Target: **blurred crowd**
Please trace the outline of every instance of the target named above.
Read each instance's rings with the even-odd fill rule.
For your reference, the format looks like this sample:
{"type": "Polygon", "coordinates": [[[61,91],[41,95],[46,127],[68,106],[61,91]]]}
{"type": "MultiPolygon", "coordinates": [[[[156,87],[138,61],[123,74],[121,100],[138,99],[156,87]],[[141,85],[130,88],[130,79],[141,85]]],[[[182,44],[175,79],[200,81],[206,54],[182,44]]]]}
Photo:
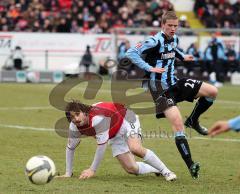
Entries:
{"type": "MultiPolygon", "coordinates": [[[[165,10],[174,10],[173,4],[168,0],[148,0],[144,1],[134,0],[55,0],[0,0],[0,31],[33,32],[63,32],[67,33],[71,32],[86,33],[110,33],[114,28],[131,27],[160,27],[161,16],[165,10]]],[[[213,28],[240,28],[240,0],[195,0],[194,11],[199,19],[201,20],[206,27],[213,28]]],[[[190,27],[188,23],[185,14],[180,19],[180,26],[188,28],[190,27]]]]}
{"type": "Polygon", "coordinates": [[[203,23],[206,27],[211,28],[224,28],[228,29],[235,28],[240,28],[240,0],[196,0],[195,3],[194,7],[194,11],[197,16],[203,23]]]}
{"type": "Polygon", "coordinates": [[[149,27],[153,26],[158,27],[160,26],[160,20],[161,16],[165,10],[174,10],[173,5],[167,0],[147,0],[145,1],[133,0],[60,0],[0,0],[0,31],[33,32],[54,32],[67,33],[71,32],[90,33],[110,33],[112,29],[124,27],[149,27]]]}

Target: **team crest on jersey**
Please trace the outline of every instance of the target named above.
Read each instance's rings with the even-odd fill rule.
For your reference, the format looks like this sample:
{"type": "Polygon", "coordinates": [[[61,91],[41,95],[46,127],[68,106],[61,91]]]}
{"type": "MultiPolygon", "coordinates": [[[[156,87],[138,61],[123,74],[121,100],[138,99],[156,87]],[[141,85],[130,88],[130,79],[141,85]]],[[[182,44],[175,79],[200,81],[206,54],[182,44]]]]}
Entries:
{"type": "Polygon", "coordinates": [[[168,100],[167,98],[167,104],[169,105],[173,105],[174,103],[173,99],[169,98],[168,100]]]}
{"type": "Polygon", "coordinates": [[[141,48],[142,47],[142,43],[140,42],[138,43],[137,43],[135,47],[137,48],[141,48]]]}

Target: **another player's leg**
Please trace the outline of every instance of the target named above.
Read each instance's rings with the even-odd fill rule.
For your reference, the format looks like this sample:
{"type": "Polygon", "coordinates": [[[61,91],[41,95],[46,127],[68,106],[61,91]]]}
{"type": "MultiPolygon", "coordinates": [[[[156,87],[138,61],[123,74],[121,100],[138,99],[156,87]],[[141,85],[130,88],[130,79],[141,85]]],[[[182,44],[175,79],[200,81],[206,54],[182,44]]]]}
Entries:
{"type": "MultiPolygon", "coordinates": [[[[167,181],[172,181],[176,179],[177,178],[175,174],[176,173],[171,172],[166,166],[154,152],[150,150],[143,147],[141,141],[141,137],[137,134],[129,136],[127,141],[129,149],[130,149],[131,153],[141,158],[145,161],[138,165],[146,164],[146,163],[152,167],[153,168],[157,170],[158,171],[154,171],[154,173],[163,175],[167,181]]],[[[141,170],[141,166],[139,166],[139,170],[141,170]]]]}
{"type": "Polygon", "coordinates": [[[204,127],[199,124],[199,118],[202,113],[209,109],[216,97],[218,92],[216,87],[209,84],[203,82],[196,97],[200,97],[193,110],[191,114],[184,123],[186,127],[189,127],[194,129],[199,133],[203,135],[207,135],[208,133],[208,132],[207,128],[204,127]]]}
{"type": "Polygon", "coordinates": [[[175,132],[175,142],[178,149],[191,174],[191,176],[195,179],[199,177],[199,175],[198,173],[200,169],[200,166],[198,162],[195,162],[192,160],[191,153],[188,143],[188,142],[184,133],[184,128],[182,118],[179,109],[175,106],[173,106],[164,111],[164,113],[166,117],[170,122],[172,125],[172,127],[175,132]]]}

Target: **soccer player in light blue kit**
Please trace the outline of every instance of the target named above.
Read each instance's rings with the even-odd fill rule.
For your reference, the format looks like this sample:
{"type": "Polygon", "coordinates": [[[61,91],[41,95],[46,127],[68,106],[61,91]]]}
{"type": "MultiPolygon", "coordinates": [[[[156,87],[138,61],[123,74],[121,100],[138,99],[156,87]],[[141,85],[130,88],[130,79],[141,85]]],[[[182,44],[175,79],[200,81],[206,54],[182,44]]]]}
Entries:
{"type": "Polygon", "coordinates": [[[210,136],[214,136],[218,134],[222,134],[221,133],[229,131],[230,129],[237,132],[240,132],[240,116],[238,116],[236,117],[231,119],[227,121],[217,121],[216,124],[215,122],[211,128],[210,127],[209,134],[210,136]]]}
{"type": "Polygon", "coordinates": [[[205,127],[201,126],[198,121],[201,114],[207,110],[212,104],[217,95],[218,91],[216,87],[204,82],[196,80],[183,78],[184,79],[177,79],[174,74],[175,57],[185,61],[193,61],[193,55],[186,55],[177,49],[178,43],[178,38],[175,34],[178,26],[178,19],[174,11],[169,11],[162,15],[162,31],[133,47],[128,50],[126,56],[130,59],[132,63],[143,69],[148,73],[149,77],[148,85],[156,107],[156,118],[166,117],[170,122],[175,133],[175,139],[176,145],[192,176],[195,179],[199,177],[200,164],[192,160],[190,149],[184,131],[184,125],[192,128],[202,135],[207,135],[208,131],[205,127]],[[183,125],[183,123],[181,114],[177,106],[177,102],[187,101],[192,102],[199,97],[199,99],[193,111],[183,125]]]}

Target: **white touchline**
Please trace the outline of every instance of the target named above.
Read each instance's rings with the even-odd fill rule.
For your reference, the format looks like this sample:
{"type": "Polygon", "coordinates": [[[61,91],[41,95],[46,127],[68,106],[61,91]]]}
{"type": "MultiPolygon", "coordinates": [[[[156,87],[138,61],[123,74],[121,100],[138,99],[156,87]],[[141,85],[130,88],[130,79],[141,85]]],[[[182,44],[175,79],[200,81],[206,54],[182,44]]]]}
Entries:
{"type": "Polygon", "coordinates": [[[2,110],[6,111],[4,110],[32,110],[45,109],[43,110],[48,109],[54,109],[54,107],[48,106],[41,106],[39,107],[0,107],[0,112],[2,110]]]}
{"type": "MultiPolygon", "coordinates": [[[[0,127],[3,127],[15,129],[21,129],[41,131],[52,131],[52,132],[56,130],[52,128],[42,128],[29,126],[13,125],[4,124],[0,124],[0,127]]],[[[191,137],[190,139],[201,140],[214,141],[231,142],[240,142],[240,139],[224,138],[215,138],[201,137],[193,136],[195,137],[191,137]]],[[[151,138],[158,138],[160,137],[151,136],[153,137],[146,137],[146,139],[151,138]]],[[[170,139],[168,138],[160,138],[162,139],[170,139]]]]}
{"type": "Polygon", "coordinates": [[[239,101],[235,101],[221,100],[216,100],[216,102],[220,103],[227,104],[240,105],[240,102],[239,101]]]}
{"type": "Polygon", "coordinates": [[[41,128],[37,127],[27,126],[14,125],[0,124],[0,127],[3,127],[17,129],[26,129],[30,130],[45,131],[55,131],[55,129],[51,128],[41,128]]]}
{"type": "MultiPolygon", "coordinates": [[[[32,106],[28,106],[24,107],[25,106],[21,107],[0,107],[0,111],[4,111],[19,110],[40,110],[38,109],[43,110],[58,110],[55,107],[51,106],[35,106],[37,107],[32,106]]],[[[239,105],[240,105],[240,103],[240,102],[236,101],[232,101],[220,100],[216,100],[216,103],[226,104],[239,105]]],[[[225,106],[222,106],[222,108],[226,108],[230,109],[234,107],[230,107],[229,106],[229,105],[225,106]]],[[[185,105],[187,108],[191,106],[189,105],[185,105]]],[[[135,108],[143,108],[142,106],[140,107],[135,106],[137,107],[135,108]]],[[[237,107],[235,107],[235,108],[239,108],[237,107]]],[[[240,106],[239,107],[240,108],[240,106]]]]}
{"type": "Polygon", "coordinates": [[[194,138],[192,139],[203,140],[217,141],[230,142],[240,142],[240,139],[236,139],[226,138],[214,138],[216,137],[212,138],[200,137],[195,137],[197,136],[191,138],[194,138]]]}

